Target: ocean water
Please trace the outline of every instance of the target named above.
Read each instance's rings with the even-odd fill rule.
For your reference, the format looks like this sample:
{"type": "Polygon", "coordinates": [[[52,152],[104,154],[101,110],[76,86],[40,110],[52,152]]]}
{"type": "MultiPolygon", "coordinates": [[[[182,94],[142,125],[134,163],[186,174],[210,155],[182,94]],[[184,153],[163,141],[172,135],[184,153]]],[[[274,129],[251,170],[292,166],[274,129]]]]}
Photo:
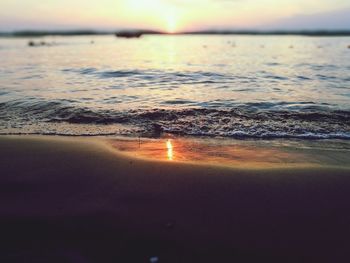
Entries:
{"type": "Polygon", "coordinates": [[[230,36],[145,36],[140,39],[119,39],[113,36],[48,37],[34,40],[48,42],[50,46],[29,47],[27,38],[0,38],[0,134],[109,135],[158,136],[163,133],[186,135],[212,136],[243,138],[305,138],[318,139],[329,138],[350,139],[350,42],[349,37],[254,36],[230,36]]]}

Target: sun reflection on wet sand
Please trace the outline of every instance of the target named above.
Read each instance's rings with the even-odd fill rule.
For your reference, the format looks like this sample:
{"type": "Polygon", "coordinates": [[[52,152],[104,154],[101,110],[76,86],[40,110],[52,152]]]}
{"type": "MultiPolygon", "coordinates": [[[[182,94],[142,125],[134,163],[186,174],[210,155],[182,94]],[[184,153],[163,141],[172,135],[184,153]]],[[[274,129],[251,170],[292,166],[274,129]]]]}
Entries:
{"type": "Polygon", "coordinates": [[[173,159],[173,146],[171,140],[167,140],[166,142],[167,152],[167,156],[168,160],[172,161],[173,159]]]}
{"type": "Polygon", "coordinates": [[[210,164],[226,166],[254,168],[264,168],[285,167],[315,166],[323,164],[314,158],[314,153],[311,155],[302,150],[296,151],[281,144],[273,146],[271,142],[263,144],[255,141],[250,142],[244,141],[232,141],[212,140],[202,140],[183,138],[166,139],[141,139],[141,141],[130,139],[118,139],[110,140],[113,147],[118,150],[124,153],[141,158],[157,160],[158,161],[171,161],[210,164]]]}

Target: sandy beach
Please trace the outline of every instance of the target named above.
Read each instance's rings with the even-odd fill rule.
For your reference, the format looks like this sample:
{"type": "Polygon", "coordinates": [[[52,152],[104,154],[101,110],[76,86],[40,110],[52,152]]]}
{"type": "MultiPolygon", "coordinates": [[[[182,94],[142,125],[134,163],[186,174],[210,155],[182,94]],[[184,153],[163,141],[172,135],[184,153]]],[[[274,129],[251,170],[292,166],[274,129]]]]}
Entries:
{"type": "Polygon", "coordinates": [[[270,168],[263,166],[259,169],[239,168],[206,164],[159,161],[135,157],[131,154],[123,154],[105,140],[99,138],[2,136],[0,140],[0,204],[1,262],[307,262],[343,262],[350,257],[348,252],[350,231],[349,224],[350,177],[348,168],[329,166],[311,166],[270,168]]]}

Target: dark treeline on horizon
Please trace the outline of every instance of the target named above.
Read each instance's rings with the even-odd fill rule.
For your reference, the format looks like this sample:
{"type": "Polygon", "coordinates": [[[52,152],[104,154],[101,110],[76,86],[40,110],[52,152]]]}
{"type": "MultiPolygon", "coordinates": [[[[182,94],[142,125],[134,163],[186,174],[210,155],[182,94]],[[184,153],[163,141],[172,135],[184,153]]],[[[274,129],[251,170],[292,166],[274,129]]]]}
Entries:
{"type": "Polygon", "coordinates": [[[206,35],[204,34],[213,35],[217,34],[220,35],[290,35],[313,36],[350,36],[350,30],[217,30],[219,31],[211,30],[205,30],[203,31],[198,31],[184,32],[181,34],[193,34],[191,35],[201,34],[206,35]]]}
{"type": "Polygon", "coordinates": [[[0,37],[32,37],[55,36],[72,36],[95,35],[109,35],[123,33],[128,32],[135,33],[139,33],[143,35],[187,35],[290,35],[313,36],[350,36],[350,30],[213,30],[191,31],[187,31],[175,33],[168,33],[159,31],[149,30],[124,30],[108,31],[86,30],[52,30],[48,31],[42,30],[20,30],[22,31],[4,32],[0,32],[0,37]]]}

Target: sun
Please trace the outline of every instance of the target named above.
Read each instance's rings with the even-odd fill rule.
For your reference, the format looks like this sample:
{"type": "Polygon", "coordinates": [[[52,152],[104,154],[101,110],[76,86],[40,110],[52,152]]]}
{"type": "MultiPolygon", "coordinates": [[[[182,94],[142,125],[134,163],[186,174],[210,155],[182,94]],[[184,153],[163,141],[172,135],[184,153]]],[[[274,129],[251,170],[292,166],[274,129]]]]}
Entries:
{"type": "Polygon", "coordinates": [[[181,13],[177,10],[173,8],[172,9],[168,8],[167,10],[164,9],[162,18],[163,22],[163,26],[162,27],[165,32],[171,34],[179,32],[181,25],[182,19],[181,13]]]}
{"type": "Polygon", "coordinates": [[[167,1],[161,0],[129,0],[125,2],[125,8],[126,12],[130,13],[129,19],[133,15],[137,21],[148,21],[146,26],[152,28],[163,31],[170,34],[178,32],[179,28],[179,24],[181,15],[181,10],[174,5],[167,1]]]}
{"type": "Polygon", "coordinates": [[[171,34],[176,32],[177,30],[177,20],[174,15],[170,15],[166,17],[166,32],[171,34]]]}

